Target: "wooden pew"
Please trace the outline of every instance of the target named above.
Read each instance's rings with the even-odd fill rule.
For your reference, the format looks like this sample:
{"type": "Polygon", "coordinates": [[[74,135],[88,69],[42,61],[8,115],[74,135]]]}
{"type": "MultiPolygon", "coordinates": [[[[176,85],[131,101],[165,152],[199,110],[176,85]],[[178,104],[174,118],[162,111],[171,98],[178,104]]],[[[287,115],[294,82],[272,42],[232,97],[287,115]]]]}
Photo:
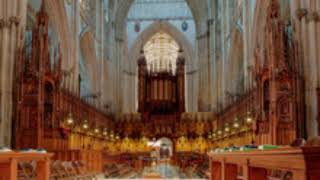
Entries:
{"type": "Polygon", "coordinates": [[[239,151],[235,152],[213,153],[208,153],[210,159],[211,179],[214,180],[233,180],[238,179],[238,169],[241,168],[243,172],[242,173],[242,180],[268,180],[268,175],[267,170],[276,170],[291,171],[294,180],[316,180],[320,179],[320,147],[302,147],[300,148],[282,148],[273,150],[269,150],[239,151]]]}
{"type": "Polygon", "coordinates": [[[61,151],[52,151],[54,154],[53,158],[54,160],[67,161],[75,162],[76,161],[83,162],[86,167],[87,167],[89,172],[92,173],[101,173],[103,170],[102,166],[103,166],[102,156],[102,152],[101,151],[87,150],[63,150],[61,151]]]}
{"type": "Polygon", "coordinates": [[[36,161],[36,170],[37,180],[49,180],[50,174],[50,159],[52,156],[52,154],[46,153],[32,153],[12,152],[7,152],[3,153],[0,153],[0,180],[17,180],[18,178],[18,162],[25,162],[36,161]]]}

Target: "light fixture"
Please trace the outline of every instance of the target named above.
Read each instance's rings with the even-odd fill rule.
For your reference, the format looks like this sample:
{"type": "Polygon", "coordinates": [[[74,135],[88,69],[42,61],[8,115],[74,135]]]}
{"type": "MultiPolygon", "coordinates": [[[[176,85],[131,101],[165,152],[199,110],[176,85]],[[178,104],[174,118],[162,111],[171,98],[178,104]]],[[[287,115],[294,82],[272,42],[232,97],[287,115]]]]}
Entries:
{"type": "Polygon", "coordinates": [[[251,114],[251,113],[249,110],[247,113],[246,122],[247,124],[251,124],[253,120],[251,114]]]}
{"type": "Polygon", "coordinates": [[[67,115],[66,121],[67,125],[72,125],[74,122],[72,115],[72,113],[68,113],[68,117],[67,115]]]}
{"type": "Polygon", "coordinates": [[[97,126],[94,130],[95,135],[96,134],[99,134],[100,132],[100,130],[97,126]]]}
{"type": "Polygon", "coordinates": [[[110,136],[111,139],[115,138],[114,137],[113,131],[111,131],[110,136]]]}
{"type": "Polygon", "coordinates": [[[225,125],[224,131],[228,133],[230,130],[229,124],[227,122],[225,125]]]}
{"type": "Polygon", "coordinates": [[[102,132],[103,136],[107,136],[108,135],[107,128],[104,128],[103,133],[102,132]]]}
{"type": "Polygon", "coordinates": [[[85,131],[86,130],[89,128],[88,121],[86,120],[84,120],[82,127],[85,131]]]}
{"type": "Polygon", "coordinates": [[[222,131],[220,130],[218,130],[218,134],[219,136],[222,135],[222,131]]]}
{"type": "Polygon", "coordinates": [[[215,132],[212,134],[213,138],[216,138],[217,134],[215,132]]]}
{"type": "Polygon", "coordinates": [[[236,117],[233,124],[233,128],[238,129],[240,125],[239,126],[239,121],[237,117],[236,117]]]}

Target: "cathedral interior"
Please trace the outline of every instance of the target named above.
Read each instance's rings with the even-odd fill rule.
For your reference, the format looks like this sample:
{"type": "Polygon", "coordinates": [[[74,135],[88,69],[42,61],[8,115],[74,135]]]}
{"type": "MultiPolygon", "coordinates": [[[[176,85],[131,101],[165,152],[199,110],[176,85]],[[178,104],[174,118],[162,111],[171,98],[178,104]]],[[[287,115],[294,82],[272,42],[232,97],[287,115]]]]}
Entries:
{"type": "Polygon", "coordinates": [[[0,180],[34,180],[149,179],[201,179],[224,180],[320,180],[320,0],[0,0],[0,180]]]}

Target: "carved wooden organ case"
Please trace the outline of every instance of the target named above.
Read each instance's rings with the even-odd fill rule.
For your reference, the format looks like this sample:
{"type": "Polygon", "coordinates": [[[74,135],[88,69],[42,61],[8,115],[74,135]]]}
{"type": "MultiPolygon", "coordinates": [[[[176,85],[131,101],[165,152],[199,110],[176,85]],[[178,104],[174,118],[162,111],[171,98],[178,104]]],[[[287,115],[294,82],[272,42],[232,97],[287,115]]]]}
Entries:
{"type": "Polygon", "coordinates": [[[58,90],[60,85],[61,69],[61,55],[56,52],[52,59],[49,51],[48,30],[49,17],[45,11],[44,3],[42,3],[40,11],[36,14],[36,23],[32,33],[32,50],[27,52],[25,48],[21,49],[17,66],[18,79],[17,86],[17,117],[15,125],[16,125],[16,148],[44,148],[43,141],[46,138],[52,138],[61,134],[58,131],[59,124],[55,121],[57,112],[55,106],[57,100],[58,90]]]}
{"type": "Polygon", "coordinates": [[[175,127],[181,116],[181,113],[185,112],[185,66],[185,60],[182,54],[182,50],[180,50],[179,55],[176,62],[177,64],[175,73],[168,71],[153,72],[147,70],[147,66],[146,59],[144,55],[143,51],[141,51],[141,55],[138,61],[138,71],[139,75],[138,80],[138,97],[139,105],[138,110],[140,114],[141,112],[143,123],[144,121],[145,126],[148,126],[148,132],[143,133],[147,136],[158,137],[165,136],[173,138],[176,134],[174,132],[175,127]]]}
{"type": "MultiPolygon", "coordinates": [[[[256,73],[258,93],[257,104],[260,104],[257,111],[260,114],[257,114],[257,139],[258,143],[289,144],[298,137],[302,137],[304,132],[303,101],[303,79],[301,75],[299,60],[297,53],[296,44],[289,29],[290,25],[284,23],[280,16],[280,8],[278,0],[272,0],[268,9],[266,32],[266,50],[263,54],[265,58],[264,62],[257,52],[256,57],[256,65],[255,69],[256,73]]],[[[259,52],[259,48],[255,51],[259,52]]]]}
{"type": "Polygon", "coordinates": [[[177,61],[177,66],[175,74],[169,71],[152,72],[147,70],[147,66],[145,57],[143,51],[141,52],[141,56],[138,61],[139,83],[139,107],[138,111],[141,113],[148,113],[151,115],[159,115],[181,113],[185,111],[185,93],[184,88],[185,84],[184,80],[185,68],[185,60],[182,55],[181,49],[177,61]]]}

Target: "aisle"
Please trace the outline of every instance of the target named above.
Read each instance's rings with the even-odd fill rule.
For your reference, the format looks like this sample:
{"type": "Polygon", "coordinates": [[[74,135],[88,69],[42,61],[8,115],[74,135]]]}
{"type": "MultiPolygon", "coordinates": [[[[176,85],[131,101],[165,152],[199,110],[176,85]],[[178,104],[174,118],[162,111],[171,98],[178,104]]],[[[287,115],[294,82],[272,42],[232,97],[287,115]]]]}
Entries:
{"type": "MultiPolygon", "coordinates": [[[[181,171],[179,167],[174,166],[168,163],[160,163],[160,164],[150,167],[146,167],[134,178],[132,179],[149,179],[147,180],[154,179],[189,179],[198,180],[196,179],[202,180],[200,177],[195,174],[191,175],[187,175],[182,171],[181,171]]],[[[100,179],[103,180],[105,179],[102,175],[101,178],[97,178],[100,180],[100,179]]],[[[107,180],[118,179],[116,178],[110,178],[107,180]]]]}

